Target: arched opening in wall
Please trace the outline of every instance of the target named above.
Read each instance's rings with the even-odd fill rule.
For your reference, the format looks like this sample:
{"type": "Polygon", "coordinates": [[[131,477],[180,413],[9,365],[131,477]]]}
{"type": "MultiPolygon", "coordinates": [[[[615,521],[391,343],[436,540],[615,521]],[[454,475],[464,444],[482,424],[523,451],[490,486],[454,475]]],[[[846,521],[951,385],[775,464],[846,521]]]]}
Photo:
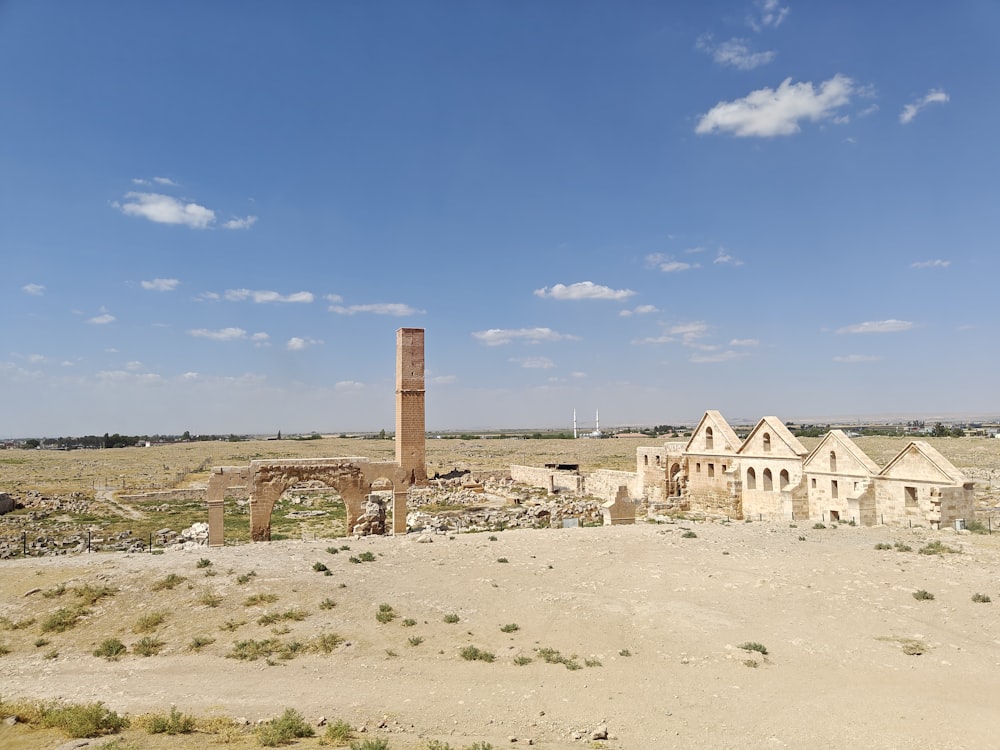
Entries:
{"type": "Polygon", "coordinates": [[[837,472],[837,457],[835,451],[830,451],[829,456],[829,463],[831,472],[837,472]]]}
{"type": "Polygon", "coordinates": [[[783,469],[779,475],[779,488],[783,490],[787,489],[790,483],[789,472],[783,469]]]}
{"type": "Polygon", "coordinates": [[[712,427],[707,427],[705,431],[705,448],[708,450],[712,450],[714,446],[714,436],[712,427]]]}
{"type": "Polygon", "coordinates": [[[374,480],[371,484],[362,504],[360,517],[351,532],[366,534],[387,534],[392,528],[393,514],[394,486],[391,480],[383,477],[374,480]]]}
{"type": "Polygon", "coordinates": [[[769,433],[765,432],[762,437],[763,445],[763,452],[771,452],[771,437],[769,433]]]}
{"type": "Polygon", "coordinates": [[[681,468],[678,463],[674,463],[670,468],[669,477],[668,496],[675,497],[681,497],[681,468]]]}
{"type": "Polygon", "coordinates": [[[773,490],[773,482],[771,470],[768,468],[763,471],[762,480],[763,486],[763,490],[768,491],[773,490]]]}
{"type": "Polygon", "coordinates": [[[752,490],[756,490],[756,474],[754,468],[750,467],[747,471],[746,478],[746,483],[747,489],[752,490]]]}
{"type": "Polygon", "coordinates": [[[655,458],[656,467],[657,466],[661,466],[661,458],[658,454],[655,458]]]}
{"type": "Polygon", "coordinates": [[[348,534],[346,501],[337,489],[325,480],[317,479],[303,479],[296,482],[285,490],[275,503],[271,513],[271,541],[297,538],[305,540],[348,534]]]}

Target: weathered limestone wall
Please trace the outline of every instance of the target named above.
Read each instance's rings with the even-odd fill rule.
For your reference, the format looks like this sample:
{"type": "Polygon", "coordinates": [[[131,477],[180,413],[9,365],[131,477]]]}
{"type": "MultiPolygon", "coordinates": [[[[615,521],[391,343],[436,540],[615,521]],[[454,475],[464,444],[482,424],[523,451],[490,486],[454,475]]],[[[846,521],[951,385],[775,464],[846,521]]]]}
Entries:
{"type": "Polygon", "coordinates": [[[734,456],[695,456],[687,458],[687,499],[692,510],[727,516],[737,519],[744,518],[741,500],[742,492],[742,485],[738,472],[733,468],[734,456]]]}
{"type": "Polygon", "coordinates": [[[568,491],[579,493],[583,491],[584,478],[575,472],[555,470],[544,468],[516,465],[510,465],[510,475],[512,480],[519,483],[544,489],[549,492],[557,490],[568,491]]]}
{"type": "Polygon", "coordinates": [[[603,525],[634,525],[636,520],[636,503],[631,499],[628,488],[621,485],[616,492],[615,498],[606,502],[602,505],[603,525]]]}
{"type": "Polygon", "coordinates": [[[421,483],[426,480],[425,412],[424,329],[400,328],[397,332],[396,388],[396,461],[409,477],[410,484],[421,483]]]}
{"type": "Polygon", "coordinates": [[[612,501],[616,498],[620,487],[625,487],[630,498],[642,498],[640,477],[632,472],[601,469],[594,472],[585,477],[583,483],[583,490],[585,494],[612,501]]]}
{"type": "Polygon", "coordinates": [[[945,527],[953,524],[956,519],[975,520],[975,502],[972,482],[960,487],[911,479],[896,479],[879,477],[875,484],[875,501],[880,522],[890,525],[937,526],[945,527]]]}

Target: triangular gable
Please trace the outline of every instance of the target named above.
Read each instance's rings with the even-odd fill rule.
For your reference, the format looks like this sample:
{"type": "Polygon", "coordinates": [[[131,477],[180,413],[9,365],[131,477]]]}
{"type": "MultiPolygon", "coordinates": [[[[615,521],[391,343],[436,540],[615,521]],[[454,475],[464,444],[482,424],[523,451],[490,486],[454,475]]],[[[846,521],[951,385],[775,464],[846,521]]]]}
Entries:
{"type": "Polygon", "coordinates": [[[956,484],[963,484],[969,481],[953,464],[928,443],[924,441],[912,441],[894,458],[886,466],[879,475],[885,478],[896,479],[909,479],[956,484]]]}
{"type": "Polygon", "coordinates": [[[816,471],[831,472],[830,459],[829,455],[832,450],[837,455],[837,474],[854,476],[859,475],[878,475],[880,471],[879,466],[841,430],[831,430],[804,460],[803,465],[803,472],[816,471]]]}
{"type": "Polygon", "coordinates": [[[706,411],[685,447],[685,453],[735,453],[739,447],[740,441],[734,430],[726,421],[720,412],[715,409],[706,411]],[[712,427],[713,440],[711,449],[706,447],[706,429],[712,427]]]}
{"type": "Polygon", "coordinates": [[[764,455],[766,453],[774,458],[801,458],[807,455],[808,451],[777,417],[771,416],[765,416],[757,424],[749,434],[738,450],[738,454],[764,455]],[[763,437],[767,433],[770,437],[770,450],[765,452],[763,437]]]}

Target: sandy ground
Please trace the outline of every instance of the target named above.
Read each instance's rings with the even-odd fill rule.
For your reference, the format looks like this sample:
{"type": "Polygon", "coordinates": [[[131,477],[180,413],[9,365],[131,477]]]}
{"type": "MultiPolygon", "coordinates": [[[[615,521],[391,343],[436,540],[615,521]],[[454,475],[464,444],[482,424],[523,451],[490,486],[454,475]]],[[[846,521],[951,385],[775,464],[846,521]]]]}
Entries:
{"type": "Polygon", "coordinates": [[[458,746],[476,741],[554,748],[589,747],[590,730],[606,722],[612,739],[600,746],[612,748],[990,748],[998,746],[995,708],[1000,681],[1000,586],[996,581],[1000,536],[846,527],[822,529],[763,523],[679,523],[673,524],[506,532],[449,536],[350,539],[350,551],[328,554],[329,541],[283,542],[158,555],[98,555],[3,562],[0,613],[14,622],[37,619],[33,625],[0,633],[10,653],[0,658],[0,695],[102,701],[123,712],[166,711],[172,702],[185,712],[267,719],[291,705],[313,720],[322,715],[377,730],[384,716],[394,749],[419,747],[421,738],[440,738],[458,746]],[[331,654],[307,654],[271,665],[225,658],[237,640],[273,638],[307,640],[322,632],[338,632],[348,641],[331,654]],[[98,603],[76,628],[35,647],[45,615],[74,601],[72,589],[84,583],[114,585],[119,593],[98,603]],[[145,658],[131,654],[136,619],[155,609],[169,614],[155,634],[167,644],[159,655],[145,658]],[[115,663],[90,655],[97,643],[119,636],[131,652],[115,663]],[[264,627],[255,622],[261,613],[307,610],[307,618],[264,627]],[[578,671],[538,659],[539,647],[577,657],[578,671]],[[959,554],[921,555],[915,551],[931,538],[961,549],[959,554]],[[496,654],[494,663],[462,660],[459,650],[470,644],[496,654]],[[187,579],[173,590],[153,592],[152,585],[171,572],[187,579]],[[196,655],[185,649],[196,634],[217,639],[196,655]],[[246,607],[248,595],[277,594],[273,604],[246,607]],[[400,616],[382,625],[374,616],[384,602],[400,616]],[[30,589],[47,589],[67,582],[63,597],[46,598],[30,589]],[[903,653],[905,639],[920,641],[926,649],[920,656],[903,653]],[[767,658],[737,647],[750,640],[767,646],[767,658]],[[911,544],[913,552],[875,550],[875,543],[911,544]],[[208,590],[222,598],[215,608],[198,603],[208,590]],[[352,565],[348,558],[368,550],[375,561],[352,565]],[[212,560],[213,578],[195,566],[201,557],[212,560]],[[219,630],[226,620],[247,622],[233,633],[219,630]],[[257,576],[241,586],[235,577],[252,569],[257,576]],[[911,594],[922,588],[936,597],[918,602],[911,594]],[[995,603],[973,603],[975,593],[990,595],[995,603]],[[318,560],[330,567],[330,576],[312,570],[318,560]],[[534,659],[523,667],[513,663],[518,654],[534,659]],[[337,602],[331,610],[318,606],[327,597],[337,602]],[[461,619],[453,625],[442,621],[451,612],[461,619]]]}

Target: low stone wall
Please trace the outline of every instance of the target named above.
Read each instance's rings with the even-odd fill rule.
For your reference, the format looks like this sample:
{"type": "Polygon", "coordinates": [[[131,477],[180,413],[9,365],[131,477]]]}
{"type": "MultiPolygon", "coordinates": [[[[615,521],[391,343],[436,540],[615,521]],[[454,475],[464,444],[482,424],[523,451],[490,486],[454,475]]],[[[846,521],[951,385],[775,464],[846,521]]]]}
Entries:
{"type": "Polygon", "coordinates": [[[544,489],[548,491],[559,490],[579,493],[583,491],[584,478],[575,472],[555,470],[544,468],[516,465],[510,465],[510,476],[516,482],[544,489]]]}
{"type": "Polygon", "coordinates": [[[206,496],[206,488],[192,488],[159,490],[131,495],[119,495],[117,498],[123,501],[144,501],[153,500],[166,502],[173,501],[183,501],[204,500],[206,496]]]}

